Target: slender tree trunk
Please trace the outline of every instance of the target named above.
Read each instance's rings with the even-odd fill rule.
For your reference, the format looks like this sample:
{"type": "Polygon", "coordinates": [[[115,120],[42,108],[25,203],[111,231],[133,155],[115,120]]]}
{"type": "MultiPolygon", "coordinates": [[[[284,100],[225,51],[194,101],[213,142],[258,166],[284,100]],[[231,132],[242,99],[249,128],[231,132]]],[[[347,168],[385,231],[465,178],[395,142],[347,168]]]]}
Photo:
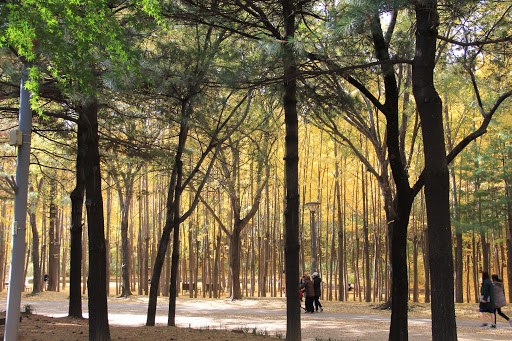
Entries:
{"type": "MultiPolygon", "coordinates": [[[[46,263],[47,236],[46,219],[47,215],[43,213],[42,220],[42,232],[41,237],[42,237],[41,258],[40,256],[41,262],[42,276],[44,276],[47,274],[46,263]]],[[[46,206],[46,201],[43,201],[43,206],[42,208],[43,212],[46,212],[47,204],[46,206]]],[[[47,281],[43,283],[43,290],[47,290],[47,281]]],[[[41,279],[43,280],[44,277],[41,279]]]]}
{"type": "Polygon", "coordinates": [[[58,271],[59,264],[58,263],[58,238],[57,215],[56,194],[57,196],[56,181],[52,180],[50,184],[51,188],[50,191],[49,223],[50,221],[48,236],[49,245],[48,252],[48,286],[47,290],[52,291],[57,291],[58,285],[59,284],[58,271]]]}
{"type": "Polygon", "coordinates": [[[507,256],[507,268],[508,290],[508,297],[509,295],[508,301],[512,303],[512,206],[510,189],[511,189],[510,181],[508,179],[505,181],[506,187],[506,195],[508,199],[507,204],[507,213],[506,234],[507,256]]]}
{"type": "Polygon", "coordinates": [[[220,230],[219,233],[216,237],[215,258],[214,262],[213,279],[213,294],[214,298],[218,298],[219,286],[219,273],[220,269],[219,268],[219,264],[221,245],[221,241],[220,230]]]}
{"type": "Polygon", "coordinates": [[[42,281],[41,270],[39,262],[39,236],[36,223],[36,219],[35,212],[30,212],[29,217],[30,224],[32,232],[32,252],[33,274],[33,286],[32,295],[37,293],[42,292],[43,288],[42,281]]]}
{"type": "Polygon", "coordinates": [[[414,233],[413,240],[413,302],[418,302],[419,295],[418,288],[418,240],[416,230],[412,233],[414,233]]]}
{"type": "MultiPolygon", "coordinates": [[[[194,292],[193,287],[195,284],[193,278],[194,276],[193,271],[196,267],[194,264],[194,258],[193,237],[193,225],[192,221],[190,221],[189,226],[188,236],[190,237],[188,238],[189,244],[189,277],[189,298],[193,298],[193,296],[194,292]]],[[[206,267],[206,263],[204,262],[203,268],[205,269],[206,267]]],[[[202,278],[206,278],[206,275],[202,278]]]]}
{"type": "Polygon", "coordinates": [[[142,193],[142,181],[143,180],[139,179],[139,194],[138,198],[139,210],[139,222],[138,241],[137,248],[138,282],[137,291],[138,295],[143,295],[143,268],[144,264],[143,260],[144,254],[143,250],[144,246],[143,227],[144,222],[143,221],[144,217],[142,193]]]}
{"type": "MultiPolygon", "coordinates": [[[[346,287],[344,272],[344,268],[346,260],[344,256],[344,236],[343,229],[344,231],[342,209],[343,204],[341,200],[341,184],[340,186],[341,178],[339,172],[339,167],[338,162],[336,162],[335,167],[335,173],[336,183],[335,187],[337,203],[336,209],[337,213],[337,240],[338,244],[337,253],[338,275],[338,283],[339,301],[345,301],[346,297],[345,293],[346,287]]],[[[337,143],[335,143],[335,157],[337,161],[337,159],[337,143]]]]}
{"type": "MultiPolygon", "coordinates": [[[[5,244],[6,246],[6,226],[3,220],[0,220],[0,292],[4,290],[5,288],[6,253],[5,244]]],[[[2,217],[6,218],[5,220],[8,220],[7,213],[7,205],[5,200],[2,200],[1,207],[1,211],[2,217]]],[[[42,289],[42,278],[40,274],[39,279],[40,284],[42,289]]],[[[40,264],[38,269],[41,269],[40,264]]]]}
{"type": "Polygon", "coordinates": [[[368,199],[367,190],[368,182],[367,184],[366,174],[364,174],[364,170],[362,170],[362,177],[363,181],[362,185],[363,189],[363,229],[364,247],[365,281],[365,302],[371,302],[371,287],[370,264],[370,250],[368,231],[368,214],[369,216],[368,207],[368,199]]]}
{"type": "Polygon", "coordinates": [[[120,203],[121,203],[121,249],[122,256],[121,277],[121,297],[127,297],[132,295],[130,284],[131,264],[132,253],[130,246],[130,239],[128,235],[129,219],[129,212],[131,205],[131,193],[127,193],[132,189],[127,189],[124,197],[121,189],[118,189],[120,203]]]}
{"type": "MultiPolygon", "coordinates": [[[[176,225],[175,220],[179,225],[179,216],[174,216],[178,206],[179,198],[176,194],[181,193],[181,188],[177,187],[178,171],[181,171],[181,160],[188,134],[187,116],[182,118],[182,121],[179,134],[179,139],[175,157],[173,170],[171,175],[166,206],[167,210],[166,222],[161,235],[157,250],[157,254],[153,268],[149,297],[148,309],[146,325],[151,326],[155,325],[156,308],[158,288],[160,284],[160,277],[168,247],[170,238],[170,234],[172,230],[176,225]]],[[[170,297],[169,305],[170,307],[172,298],[170,297]]],[[[179,238],[179,234],[177,234],[176,238],[179,238]]],[[[169,314],[168,321],[171,318],[169,314]]],[[[169,288],[171,287],[172,283],[170,283],[169,288]]]]}
{"type": "Polygon", "coordinates": [[[88,244],[87,231],[86,229],[83,229],[82,238],[83,242],[82,243],[82,271],[81,276],[82,274],[82,294],[85,295],[87,291],[87,278],[88,274],[87,257],[87,248],[88,244]]]}
{"type": "Polygon", "coordinates": [[[177,281],[179,261],[179,252],[180,238],[179,234],[180,222],[180,206],[182,190],[182,167],[181,154],[180,158],[176,160],[177,175],[176,180],[176,186],[174,200],[173,244],[172,257],[171,273],[169,293],[169,297],[168,326],[175,326],[176,299],[178,290],[177,285],[177,281]]]}
{"type": "MultiPolygon", "coordinates": [[[[143,270],[144,290],[144,294],[147,295],[149,294],[148,280],[149,258],[149,251],[150,247],[149,240],[150,242],[149,231],[150,222],[149,217],[149,195],[150,191],[148,177],[147,165],[145,165],[145,184],[146,188],[145,195],[145,206],[144,210],[145,214],[144,239],[145,245],[144,251],[143,270]]],[[[155,216],[155,214],[152,215],[155,216]]]]}
{"type": "Polygon", "coordinates": [[[107,177],[106,181],[107,185],[106,194],[107,198],[106,209],[106,238],[105,242],[106,248],[106,288],[107,296],[110,295],[110,284],[111,274],[110,270],[111,258],[111,251],[110,247],[111,243],[111,228],[112,196],[111,185],[110,181],[111,177],[107,177]]]}
{"type": "MultiPolygon", "coordinates": [[[[463,251],[462,249],[463,245],[462,234],[460,230],[456,228],[455,235],[456,242],[455,255],[455,285],[456,303],[463,303],[463,251]]],[[[454,169],[450,169],[451,203],[451,210],[454,222],[458,219],[458,209],[457,188],[454,169]]],[[[444,118],[446,128],[447,144],[447,151],[451,152],[453,149],[450,122],[449,111],[446,97],[445,95],[444,118]]]]}
{"type": "Polygon", "coordinates": [[[68,250],[65,244],[63,246],[63,255],[61,265],[61,286],[62,290],[65,290],[66,289],[67,281],[67,275],[66,270],[67,264],[68,250]]]}
{"type": "MultiPolygon", "coordinates": [[[[33,275],[33,287],[32,294],[36,294],[42,292],[43,290],[42,276],[41,271],[39,255],[39,248],[40,242],[39,233],[37,228],[36,215],[35,211],[36,209],[35,204],[31,206],[29,214],[29,221],[32,233],[32,253],[33,275]]],[[[41,179],[38,186],[38,192],[40,192],[42,186],[43,180],[41,179]]],[[[34,187],[30,186],[30,192],[33,192],[33,188],[34,187]]],[[[6,217],[5,212],[2,212],[2,217],[6,217]]],[[[1,232],[0,233],[3,233],[3,229],[1,232]]]]}

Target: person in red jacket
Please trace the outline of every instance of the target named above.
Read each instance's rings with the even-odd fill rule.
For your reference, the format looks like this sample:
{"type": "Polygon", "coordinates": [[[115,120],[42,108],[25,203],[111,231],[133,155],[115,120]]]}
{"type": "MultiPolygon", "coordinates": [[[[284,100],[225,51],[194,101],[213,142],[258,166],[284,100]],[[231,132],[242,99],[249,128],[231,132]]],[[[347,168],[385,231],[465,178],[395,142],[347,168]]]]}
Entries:
{"type": "Polygon", "coordinates": [[[305,275],[306,276],[303,276],[304,280],[301,285],[299,289],[303,289],[304,287],[304,293],[306,298],[305,301],[306,309],[306,313],[314,313],[313,303],[315,295],[314,287],[309,275],[305,275]]]}

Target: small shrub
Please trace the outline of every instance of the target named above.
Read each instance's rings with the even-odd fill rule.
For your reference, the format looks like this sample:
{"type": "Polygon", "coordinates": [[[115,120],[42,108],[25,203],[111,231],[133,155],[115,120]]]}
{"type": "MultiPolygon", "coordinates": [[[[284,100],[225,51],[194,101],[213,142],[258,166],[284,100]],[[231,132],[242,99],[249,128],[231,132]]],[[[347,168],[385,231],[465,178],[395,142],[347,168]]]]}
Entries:
{"type": "Polygon", "coordinates": [[[33,312],[33,307],[29,304],[25,304],[27,305],[24,305],[23,309],[23,313],[26,314],[32,314],[33,312]]]}

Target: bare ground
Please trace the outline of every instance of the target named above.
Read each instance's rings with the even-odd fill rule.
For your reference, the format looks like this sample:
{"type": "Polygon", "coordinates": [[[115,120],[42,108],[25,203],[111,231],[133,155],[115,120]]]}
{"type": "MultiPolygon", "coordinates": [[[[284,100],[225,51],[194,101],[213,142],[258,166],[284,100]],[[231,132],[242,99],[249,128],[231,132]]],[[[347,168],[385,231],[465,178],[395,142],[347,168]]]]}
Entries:
{"type": "MultiPolygon", "coordinates": [[[[179,297],[177,303],[176,323],[178,327],[166,327],[167,299],[159,297],[157,315],[157,327],[144,327],[147,304],[147,296],[133,296],[128,298],[109,297],[109,306],[110,331],[112,340],[138,340],[151,341],[174,340],[266,340],[284,338],[286,329],[286,311],[284,298],[251,298],[233,301],[224,298],[215,300],[199,298],[195,299],[179,297]]],[[[377,310],[378,303],[334,302],[324,301],[325,312],[314,314],[302,314],[302,340],[388,340],[390,310],[377,310]]],[[[88,340],[88,320],[67,318],[67,292],[45,292],[34,296],[22,294],[22,311],[28,304],[35,314],[23,314],[19,327],[19,341],[52,340],[88,340]]],[[[456,309],[459,340],[512,340],[512,328],[502,319],[498,319],[498,329],[477,328],[480,323],[476,303],[457,304],[456,309]]],[[[430,308],[428,304],[411,302],[409,310],[409,338],[416,341],[431,340],[430,308]]],[[[0,293],[0,310],[5,310],[6,293],[0,293]]],[[[84,316],[87,316],[87,300],[84,296],[84,316]]],[[[504,307],[505,314],[512,315],[512,309],[504,307]]],[[[3,335],[4,326],[0,326],[0,331],[3,335]]]]}

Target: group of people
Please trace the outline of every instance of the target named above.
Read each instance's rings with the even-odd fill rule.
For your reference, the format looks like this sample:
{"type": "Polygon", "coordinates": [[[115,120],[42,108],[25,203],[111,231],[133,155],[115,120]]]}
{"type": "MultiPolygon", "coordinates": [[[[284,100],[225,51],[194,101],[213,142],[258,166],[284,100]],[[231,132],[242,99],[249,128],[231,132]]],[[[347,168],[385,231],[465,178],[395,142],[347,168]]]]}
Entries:
{"type": "Polygon", "coordinates": [[[480,298],[479,310],[482,320],[482,327],[496,328],[496,314],[498,314],[504,318],[512,327],[512,320],[500,310],[506,305],[506,300],[503,282],[497,275],[492,274],[492,282],[488,272],[483,271],[482,274],[481,299],[480,298]],[[490,324],[487,323],[487,314],[491,314],[490,320],[491,320],[490,324]]]}
{"type": "Polygon", "coordinates": [[[313,272],[312,279],[306,274],[301,277],[301,284],[299,288],[305,297],[305,313],[311,313],[318,312],[322,312],[323,308],[319,300],[321,293],[321,284],[322,280],[317,272],[313,272]]]}

